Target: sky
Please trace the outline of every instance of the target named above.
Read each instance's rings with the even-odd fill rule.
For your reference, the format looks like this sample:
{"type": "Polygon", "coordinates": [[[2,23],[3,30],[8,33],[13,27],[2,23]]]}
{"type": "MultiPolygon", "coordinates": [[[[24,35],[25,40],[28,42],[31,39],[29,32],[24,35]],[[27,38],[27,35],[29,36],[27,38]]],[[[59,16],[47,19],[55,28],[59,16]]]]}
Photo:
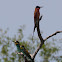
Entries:
{"type": "MultiPolygon", "coordinates": [[[[43,31],[43,35],[42,33],[43,38],[45,38],[51,34],[57,31],[62,30],[62,0],[0,0],[0,28],[2,28],[4,30],[8,28],[9,28],[8,35],[8,36],[13,37],[18,31],[18,30],[20,27],[21,26],[25,25],[25,28],[23,32],[24,36],[25,40],[26,39],[32,34],[33,34],[34,20],[34,11],[36,6],[38,5],[39,6],[43,6],[42,10],[41,8],[40,11],[40,15],[43,15],[43,17],[41,21],[40,22],[40,30],[43,31]]],[[[59,37],[59,39],[62,38],[61,34],[62,36],[61,32],[60,34],[57,34],[54,38],[58,39],[59,37]]],[[[37,34],[37,32],[35,32],[35,37],[37,34]]]]}
{"type": "MultiPolygon", "coordinates": [[[[8,35],[12,37],[14,35],[19,31],[17,30],[21,27],[19,26],[25,25],[25,28],[23,32],[24,34],[25,39],[29,37],[29,35],[33,33],[34,19],[34,14],[33,16],[35,8],[38,4],[38,6],[43,6],[42,10],[41,8],[40,11],[40,15],[43,15],[43,17],[41,21],[40,22],[40,30],[43,31],[43,35],[42,33],[43,37],[44,38],[45,38],[49,35],[57,31],[58,30],[62,30],[61,26],[62,28],[62,23],[61,25],[62,21],[62,6],[61,8],[62,4],[62,2],[61,4],[62,0],[58,1],[59,0],[50,0],[52,1],[48,0],[49,1],[41,0],[31,0],[33,1],[28,0],[24,1],[26,0],[21,1],[21,0],[16,1],[18,0],[12,0],[14,1],[10,0],[0,0],[0,28],[2,28],[4,30],[8,28],[9,28],[8,35]]],[[[35,31],[35,37],[37,33],[35,31]]]]}

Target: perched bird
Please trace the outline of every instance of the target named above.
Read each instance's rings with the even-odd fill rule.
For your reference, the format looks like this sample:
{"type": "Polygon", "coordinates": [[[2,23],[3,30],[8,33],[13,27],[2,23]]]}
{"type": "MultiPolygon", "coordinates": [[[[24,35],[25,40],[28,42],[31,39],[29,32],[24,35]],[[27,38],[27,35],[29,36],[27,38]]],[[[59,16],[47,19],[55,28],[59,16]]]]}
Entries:
{"type": "Polygon", "coordinates": [[[24,51],[22,52],[26,57],[27,59],[32,60],[32,62],[33,62],[33,60],[31,57],[29,52],[25,49],[24,45],[23,44],[20,48],[24,51]]]}
{"type": "MultiPolygon", "coordinates": [[[[34,31],[35,33],[35,29],[38,25],[40,18],[39,19],[40,15],[40,11],[39,13],[40,8],[43,8],[39,6],[36,6],[34,13],[34,31]]],[[[42,16],[41,17],[42,19],[42,16]]]]}
{"type": "Polygon", "coordinates": [[[39,6],[36,6],[34,13],[34,27],[32,39],[33,41],[34,31],[35,33],[35,28],[39,27],[39,22],[42,18],[42,15],[40,18],[40,11],[39,13],[40,8],[43,8],[39,6]]]}
{"type": "Polygon", "coordinates": [[[15,41],[15,43],[17,47],[17,49],[19,53],[23,51],[20,49],[20,43],[17,41],[15,41]]]}
{"type": "Polygon", "coordinates": [[[25,57],[30,60],[32,60],[32,62],[33,62],[33,60],[30,55],[30,53],[25,49],[24,45],[20,46],[20,43],[17,41],[15,41],[15,43],[17,47],[18,52],[21,53],[22,52],[25,57]]]}

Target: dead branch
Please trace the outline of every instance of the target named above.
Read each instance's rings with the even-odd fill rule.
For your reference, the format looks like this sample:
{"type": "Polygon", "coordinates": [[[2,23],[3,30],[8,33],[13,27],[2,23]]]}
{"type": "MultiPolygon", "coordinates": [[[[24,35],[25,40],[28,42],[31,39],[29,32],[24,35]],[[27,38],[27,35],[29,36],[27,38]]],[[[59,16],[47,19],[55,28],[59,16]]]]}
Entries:
{"type": "Polygon", "coordinates": [[[38,23],[37,30],[38,36],[40,40],[40,44],[36,50],[33,55],[33,59],[34,59],[40,49],[46,40],[55,35],[58,33],[61,33],[62,31],[57,31],[44,39],[43,40],[41,33],[40,32],[39,25],[39,21],[38,23]]]}
{"type": "Polygon", "coordinates": [[[39,27],[39,21],[38,23],[37,30],[38,36],[40,40],[40,44],[36,51],[35,51],[33,55],[33,59],[34,59],[36,55],[44,43],[44,41],[41,35],[39,27]]]}
{"type": "MultiPolygon", "coordinates": [[[[62,31],[57,31],[44,39],[42,38],[39,27],[39,22],[38,24],[37,31],[39,39],[40,39],[40,44],[36,50],[33,55],[30,55],[32,58],[34,60],[35,57],[42,46],[46,40],[55,35],[62,32],[62,31]]],[[[25,58],[27,57],[24,57],[25,61],[26,62],[32,62],[30,61],[29,61],[25,58]]],[[[23,53],[17,53],[19,54],[23,56],[23,53]]],[[[33,61],[33,62],[34,62],[34,61],[33,61]]]]}
{"type": "Polygon", "coordinates": [[[45,41],[51,37],[57,34],[62,32],[62,31],[56,31],[56,32],[45,38],[44,41],[45,41]]]}
{"type": "MultiPolygon", "coordinates": [[[[39,21],[38,23],[37,30],[38,36],[40,40],[40,44],[34,53],[35,54],[32,54],[30,55],[33,60],[33,61],[34,62],[34,59],[40,49],[43,45],[46,40],[55,35],[62,32],[62,31],[57,31],[44,39],[43,40],[41,33],[40,32],[39,25],[39,21]]],[[[27,57],[24,57],[25,61],[26,62],[33,62],[31,61],[29,61],[25,58],[27,57]]],[[[17,53],[19,54],[23,56],[25,56],[21,53],[17,53]]],[[[42,18],[42,16],[41,16],[39,20],[43,19],[42,18]]]]}

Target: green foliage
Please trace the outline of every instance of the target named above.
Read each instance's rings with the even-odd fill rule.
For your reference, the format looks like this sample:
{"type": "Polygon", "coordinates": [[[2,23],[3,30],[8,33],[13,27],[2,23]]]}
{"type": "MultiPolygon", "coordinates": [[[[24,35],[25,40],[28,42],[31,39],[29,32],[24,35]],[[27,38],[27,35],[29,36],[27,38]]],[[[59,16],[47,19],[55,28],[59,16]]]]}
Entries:
{"type": "MultiPolygon", "coordinates": [[[[24,58],[21,56],[15,53],[17,52],[16,46],[13,41],[18,40],[20,43],[20,45],[24,45],[27,50],[31,53],[33,53],[39,44],[39,43],[37,38],[35,38],[33,43],[31,39],[30,38],[30,42],[26,41],[23,40],[22,42],[22,40],[24,36],[23,35],[23,28],[21,25],[21,27],[18,31],[17,35],[13,35],[15,36],[12,38],[7,35],[8,29],[4,31],[1,29],[0,30],[0,62],[19,62],[23,61],[24,62],[24,58]]],[[[56,58],[51,55],[59,50],[58,49],[57,47],[53,47],[52,48],[51,43],[47,43],[42,46],[40,55],[44,58],[44,62],[48,62],[49,60],[49,58],[54,57],[51,59],[55,58],[54,59],[58,61],[56,62],[58,62],[62,59],[59,58],[62,58],[62,57],[56,58]],[[59,59],[60,59],[60,60],[59,61],[59,59]]],[[[54,43],[54,45],[55,45],[55,44],[54,43]]]]}
{"type": "MultiPolygon", "coordinates": [[[[0,29],[0,46],[2,47],[0,49],[1,51],[0,51],[0,56],[1,58],[0,58],[0,61],[4,61],[4,62],[21,62],[21,59],[23,61],[22,57],[20,58],[20,55],[16,54],[16,52],[17,50],[15,45],[14,42],[11,41],[13,41],[16,40],[16,35],[13,38],[10,38],[9,36],[7,36],[7,30],[3,31],[2,29],[0,29]]],[[[21,41],[23,37],[22,29],[20,29],[18,30],[18,41],[21,41],[20,43],[22,45],[24,44],[26,48],[29,50],[30,47],[27,41],[25,42],[25,41],[21,41]],[[27,46],[28,46],[28,47],[27,46]],[[29,48],[28,47],[29,47],[29,48]]]]}
{"type": "MultiPolygon", "coordinates": [[[[53,55],[51,55],[57,52],[58,54],[59,48],[58,47],[54,47],[50,45],[52,44],[53,46],[53,43],[49,42],[48,44],[46,40],[46,44],[43,45],[41,50],[41,54],[40,55],[44,58],[43,62],[49,62],[49,59],[52,59],[53,55]]],[[[54,45],[55,45],[55,44],[54,43],[54,45]]]]}

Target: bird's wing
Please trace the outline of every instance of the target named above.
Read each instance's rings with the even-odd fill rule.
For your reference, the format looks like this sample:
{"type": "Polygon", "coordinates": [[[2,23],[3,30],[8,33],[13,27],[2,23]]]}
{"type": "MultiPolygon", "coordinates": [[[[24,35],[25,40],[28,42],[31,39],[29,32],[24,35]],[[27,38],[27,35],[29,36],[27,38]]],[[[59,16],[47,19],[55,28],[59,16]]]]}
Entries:
{"type": "Polygon", "coordinates": [[[24,48],[26,47],[23,47],[19,48],[23,51],[22,52],[26,58],[32,60],[29,52],[27,52],[29,51],[24,48]]]}
{"type": "Polygon", "coordinates": [[[37,16],[37,12],[34,12],[34,18],[38,17],[37,16]]]}
{"type": "Polygon", "coordinates": [[[30,56],[30,52],[29,54],[28,50],[24,49],[25,54],[28,56],[30,56]]]}

